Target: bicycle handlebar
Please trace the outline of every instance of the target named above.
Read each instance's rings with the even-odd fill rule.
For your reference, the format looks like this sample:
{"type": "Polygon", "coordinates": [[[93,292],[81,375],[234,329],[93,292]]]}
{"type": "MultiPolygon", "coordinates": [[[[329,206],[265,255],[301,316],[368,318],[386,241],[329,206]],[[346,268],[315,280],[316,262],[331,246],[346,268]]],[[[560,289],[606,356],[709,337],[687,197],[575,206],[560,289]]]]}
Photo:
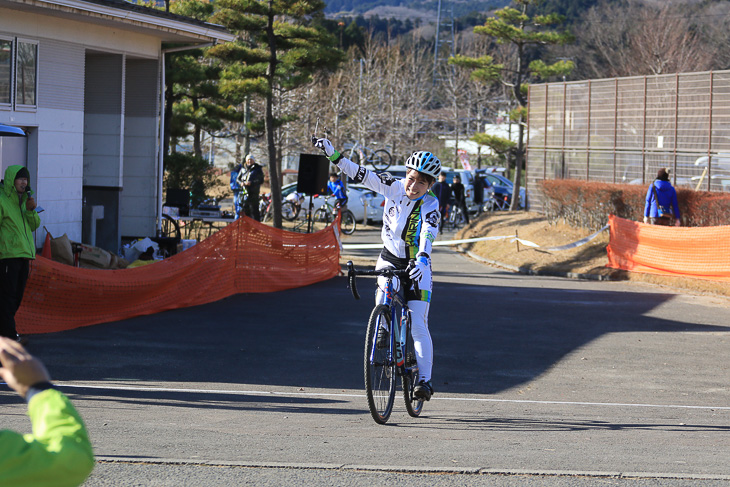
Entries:
{"type": "Polygon", "coordinates": [[[348,275],[348,285],[355,299],[359,300],[360,296],[357,290],[356,283],[356,276],[360,275],[363,276],[369,275],[371,276],[398,277],[400,278],[408,276],[413,265],[415,265],[415,260],[411,259],[408,266],[406,268],[398,269],[393,268],[373,269],[355,269],[354,265],[352,261],[347,261],[348,275]]]}

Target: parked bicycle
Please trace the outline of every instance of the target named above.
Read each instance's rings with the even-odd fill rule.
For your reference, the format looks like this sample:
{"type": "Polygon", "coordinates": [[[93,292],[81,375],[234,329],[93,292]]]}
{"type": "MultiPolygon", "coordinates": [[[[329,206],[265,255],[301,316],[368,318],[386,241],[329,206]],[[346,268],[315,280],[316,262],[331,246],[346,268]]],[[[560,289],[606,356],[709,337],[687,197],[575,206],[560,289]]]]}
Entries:
{"type": "MultiPolygon", "coordinates": [[[[273,218],[273,206],[271,197],[271,193],[265,193],[260,196],[259,203],[259,211],[261,219],[261,222],[267,222],[273,218]]],[[[282,218],[288,221],[294,221],[297,217],[301,209],[300,205],[285,198],[282,202],[281,213],[282,211],[282,218]]]]}
{"type": "Polygon", "coordinates": [[[509,203],[507,195],[501,196],[496,196],[494,192],[490,192],[488,197],[481,207],[481,211],[485,212],[500,211],[504,211],[509,209],[509,203]]]}
{"type": "Polygon", "coordinates": [[[273,206],[271,197],[271,193],[260,194],[259,201],[259,213],[261,220],[261,222],[265,222],[273,218],[273,206]]]}
{"type": "Polygon", "coordinates": [[[331,196],[324,196],[324,204],[313,213],[313,221],[319,223],[323,223],[327,225],[333,222],[339,212],[341,215],[340,227],[342,232],[347,235],[351,235],[356,229],[356,222],[355,217],[351,210],[344,208],[340,208],[336,202],[334,205],[330,202],[331,196]]]}
{"type": "Polygon", "coordinates": [[[404,297],[398,291],[400,279],[407,277],[413,260],[407,269],[357,270],[351,261],[347,262],[349,287],[355,299],[360,298],[356,285],[356,276],[384,276],[387,280],[383,301],[375,306],[368,321],[364,352],[364,377],[369,410],[374,420],[380,424],[386,424],[392,412],[396,393],[396,377],[401,377],[402,392],[407,412],[411,417],[418,417],[422,412],[424,401],[414,397],[414,389],[418,382],[418,369],[411,331],[411,314],[404,297]],[[387,340],[377,339],[387,336],[387,340]]]}
{"type": "Polygon", "coordinates": [[[358,142],[356,142],[348,147],[348,144],[345,145],[345,153],[351,161],[361,165],[369,165],[373,167],[376,172],[383,172],[387,170],[392,163],[392,155],[385,149],[372,150],[364,146],[358,142]]]}

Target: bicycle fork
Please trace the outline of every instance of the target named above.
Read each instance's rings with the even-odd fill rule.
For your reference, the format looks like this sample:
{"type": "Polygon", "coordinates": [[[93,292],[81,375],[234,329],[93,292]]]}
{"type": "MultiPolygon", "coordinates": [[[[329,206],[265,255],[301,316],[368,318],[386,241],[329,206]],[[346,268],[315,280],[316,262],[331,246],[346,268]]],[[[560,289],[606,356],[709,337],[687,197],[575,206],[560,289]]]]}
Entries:
{"type": "MultiPolygon", "coordinates": [[[[395,352],[396,364],[399,368],[399,370],[403,370],[405,367],[405,355],[407,323],[407,318],[406,313],[402,313],[398,325],[395,326],[396,334],[395,352]]],[[[392,322],[395,323],[396,316],[393,316],[392,322]]],[[[395,309],[391,312],[395,315],[395,309]]]]}

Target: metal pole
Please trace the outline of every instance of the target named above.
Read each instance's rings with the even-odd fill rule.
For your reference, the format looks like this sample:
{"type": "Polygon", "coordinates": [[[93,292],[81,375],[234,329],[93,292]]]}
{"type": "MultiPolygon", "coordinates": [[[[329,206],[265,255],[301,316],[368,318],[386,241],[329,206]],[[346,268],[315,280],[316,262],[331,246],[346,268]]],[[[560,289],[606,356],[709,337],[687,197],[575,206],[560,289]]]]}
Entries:
{"type": "Polygon", "coordinates": [[[433,77],[432,81],[435,85],[437,77],[438,52],[439,48],[439,39],[441,16],[441,0],[439,0],[438,3],[437,15],[436,30],[435,38],[434,57],[433,77]]]}
{"type": "Polygon", "coordinates": [[[711,158],[712,145],[713,115],[713,108],[714,98],[713,94],[714,90],[714,71],[710,71],[710,87],[709,114],[708,147],[707,185],[707,190],[711,192],[711,179],[712,175],[711,158]]]}
{"type": "Polygon", "coordinates": [[[542,178],[547,180],[547,126],[548,118],[547,114],[548,106],[548,95],[550,92],[550,85],[546,84],[545,87],[545,126],[544,131],[542,137],[543,141],[542,158],[542,178]]]}
{"type": "Polygon", "coordinates": [[[564,179],[565,176],[565,143],[566,137],[567,117],[566,119],[567,111],[567,84],[563,81],[563,96],[562,119],[562,131],[561,154],[561,174],[564,179]]]}
{"type": "MultiPolygon", "coordinates": [[[[529,151],[530,129],[530,96],[531,92],[528,86],[527,124],[526,144],[525,149],[525,194],[527,194],[528,178],[528,172],[529,166],[527,163],[529,160],[529,151]]],[[[528,202],[524,202],[526,211],[528,209],[526,203],[528,202]]]]}
{"type": "Polygon", "coordinates": [[[614,78],[615,91],[614,96],[614,123],[613,146],[613,183],[616,184],[617,164],[617,145],[618,123],[618,113],[619,109],[618,102],[618,78],[614,78]]]}
{"type": "Polygon", "coordinates": [[[590,79],[588,82],[588,99],[587,122],[587,136],[586,159],[586,181],[590,181],[590,175],[589,171],[590,165],[590,155],[591,123],[591,114],[592,92],[592,83],[590,79]]]}
{"type": "Polygon", "coordinates": [[[674,124],[675,122],[674,133],[674,143],[673,166],[673,185],[677,186],[676,185],[677,171],[677,158],[678,132],[679,92],[680,87],[679,82],[679,72],[675,76],[675,117],[674,124]]]}
{"type": "Polygon", "coordinates": [[[644,81],[643,114],[642,143],[642,184],[645,184],[646,162],[646,133],[647,111],[647,81],[648,79],[646,75],[643,77],[644,81]]]}
{"type": "Polygon", "coordinates": [[[156,235],[162,235],[163,203],[163,199],[164,161],[165,108],[165,88],[166,82],[165,51],[162,49],[161,56],[160,79],[159,113],[160,117],[158,145],[158,167],[157,202],[156,235]]]}

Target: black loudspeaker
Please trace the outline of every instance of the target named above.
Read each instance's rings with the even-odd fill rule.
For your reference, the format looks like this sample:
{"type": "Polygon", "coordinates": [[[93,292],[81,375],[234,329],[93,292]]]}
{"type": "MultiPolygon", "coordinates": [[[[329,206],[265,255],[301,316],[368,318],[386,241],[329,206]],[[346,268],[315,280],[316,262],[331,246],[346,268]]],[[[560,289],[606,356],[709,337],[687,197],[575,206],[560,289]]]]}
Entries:
{"type": "Polygon", "coordinates": [[[320,194],[325,194],[327,190],[327,184],[329,176],[329,168],[330,162],[327,157],[323,155],[305,154],[300,154],[297,187],[297,192],[309,195],[320,194]]]}

